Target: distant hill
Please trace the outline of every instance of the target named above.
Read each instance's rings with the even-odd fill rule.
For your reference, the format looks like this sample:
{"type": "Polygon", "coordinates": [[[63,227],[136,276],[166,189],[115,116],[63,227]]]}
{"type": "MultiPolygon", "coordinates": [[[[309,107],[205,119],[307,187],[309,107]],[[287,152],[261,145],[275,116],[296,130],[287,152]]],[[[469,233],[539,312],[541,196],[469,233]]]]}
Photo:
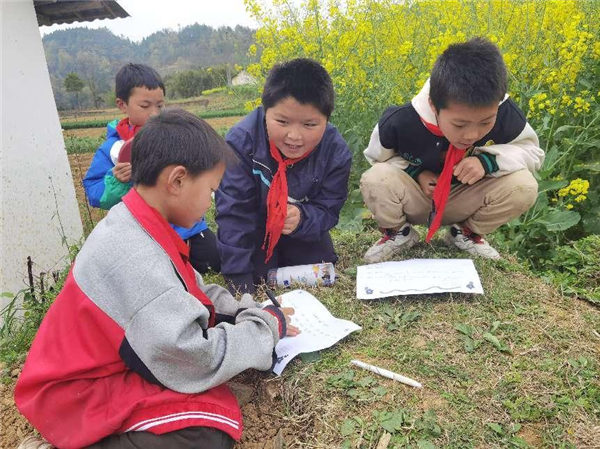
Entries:
{"type": "Polygon", "coordinates": [[[106,28],[94,29],[84,27],[55,31],[43,37],[43,41],[46,57],[58,109],[71,109],[78,105],[74,94],[66,92],[62,82],[68,73],[75,72],[85,82],[86,86],[79,97],[80,107],[89,107],[100,106],[104,103],[110,104],[113,100],[114,76],[120,67],[129,62],[141,62],[151,65],[165,78],[178,72],[227,64],[246,65],[249,61],[247,50],[254,41],[254,30],[243,26],[214,28],[205,25],[193,24],[177,31],[165,30],[156,32],[139,42],[134,42],[122,36],[117,36],[106,28]]]}

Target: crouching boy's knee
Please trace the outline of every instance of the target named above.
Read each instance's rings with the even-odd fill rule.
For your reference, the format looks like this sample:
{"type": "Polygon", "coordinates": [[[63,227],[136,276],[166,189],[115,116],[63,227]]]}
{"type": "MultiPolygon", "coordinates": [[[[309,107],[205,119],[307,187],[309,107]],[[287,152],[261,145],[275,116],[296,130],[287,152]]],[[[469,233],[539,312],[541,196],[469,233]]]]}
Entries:
{"type": "Polygon", "coordinates": [[[399,178],[398,169],[387,163],[376,163],[362,174],[360,184],[361,182],[361,189],[363,185],[381,184],[390,185],[399,178]]]}
{"type": "Polygon", "coordinates": [[[532,174],[527,170],[522,170],[512,174],[513,180],[513,188],[510,196],[510,200],[515,210],[519,211],[519,213],[523,213],[531,208],[537,199],[538,191],[538,183],[532,174]]]}

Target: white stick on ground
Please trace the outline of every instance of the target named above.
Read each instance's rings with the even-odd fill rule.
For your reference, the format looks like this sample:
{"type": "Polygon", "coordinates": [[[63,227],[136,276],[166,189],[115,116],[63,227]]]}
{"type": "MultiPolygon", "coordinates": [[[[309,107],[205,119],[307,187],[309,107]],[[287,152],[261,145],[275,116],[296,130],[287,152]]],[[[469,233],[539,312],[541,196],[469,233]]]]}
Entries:
{"type": "Polygon", "coordinates": [[[380,375],[387,378],[418,388],[422,388],[422,384],[414,380],[396,373],[390,371],[385,369],[381,368],[362,362],[358,360],[352,360],[351,363],[356,366],[380,375]]]}

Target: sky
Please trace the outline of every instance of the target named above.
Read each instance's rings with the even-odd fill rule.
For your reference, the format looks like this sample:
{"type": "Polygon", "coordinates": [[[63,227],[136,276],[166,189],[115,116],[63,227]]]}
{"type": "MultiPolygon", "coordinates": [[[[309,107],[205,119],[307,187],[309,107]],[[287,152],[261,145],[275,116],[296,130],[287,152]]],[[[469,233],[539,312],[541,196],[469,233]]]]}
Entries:
{"type": "Polygon", "coordinates": [[[209,25],[213,27],[241,25],[257,29],[257,25],[246,12],[243,0],[118,0],[119,4],[129,13],[130,17],[122,19],[102,20],[96,20],[92,22],[45,26],[39,28],[43,35],[56,30],[84,26],[91,28],[106,27],[117,35],[123,35],[134,41],[138,41],[157,31],[167,28],[176,30],[180,27],[184,27],[195,23],[209,25]]]}

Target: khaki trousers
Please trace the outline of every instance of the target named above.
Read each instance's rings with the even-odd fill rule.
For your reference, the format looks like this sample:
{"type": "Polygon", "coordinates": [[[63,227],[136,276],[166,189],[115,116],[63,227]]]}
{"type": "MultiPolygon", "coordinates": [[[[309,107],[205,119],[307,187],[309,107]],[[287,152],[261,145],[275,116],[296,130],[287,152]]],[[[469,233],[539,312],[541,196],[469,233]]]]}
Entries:
{"type": "MultiPolygon", "coordinates": [[[[442,221],[443,226],[456,223],[465,225],[475,232],[482,235],[490,233],[502,225],[519,216],[533,205],[537,197],[537,182],[528,170],[522,170],[498,178],[486,177],[472,185],[457,184],[452,187],[442,221]]],[[[427,224],[433,200],[425,195],[417,182],[404,171],[388,163],[377,163],[362,174],[360,186],[364,201],[381,228],[398,229],[406,223],[415,224],[427,224]]]]}

